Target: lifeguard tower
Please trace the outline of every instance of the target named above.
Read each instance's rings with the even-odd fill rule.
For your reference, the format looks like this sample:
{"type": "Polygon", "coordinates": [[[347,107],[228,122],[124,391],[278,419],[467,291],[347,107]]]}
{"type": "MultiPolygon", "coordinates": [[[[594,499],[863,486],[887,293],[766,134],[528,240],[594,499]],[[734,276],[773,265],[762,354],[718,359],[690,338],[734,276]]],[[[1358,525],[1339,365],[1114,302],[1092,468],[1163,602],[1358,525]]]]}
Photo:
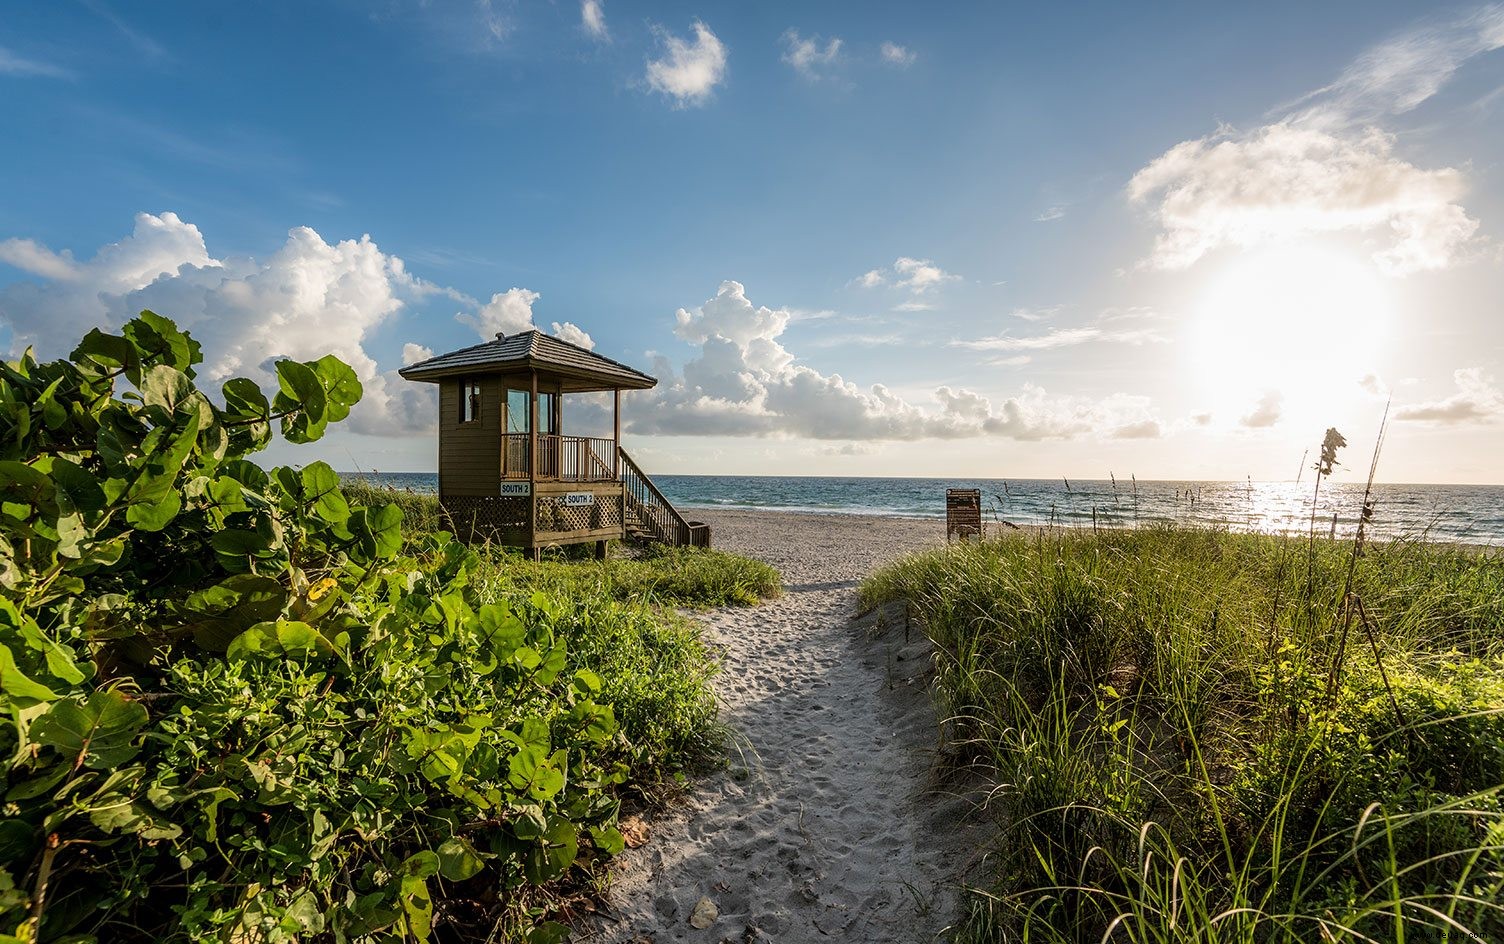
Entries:
{"type": "Polygon", "coordinates": [[[454,531],[463,539],[523,548],[536,557],[542,548],[595,541],[598,556],[604,556],[607,541],[633,536],[675,545],[709,546],[709,526],[685,520],[620,446],[622,391],[654,388],[656,379],[630,367],[540,331],[531,330],[433,357],[398,371],[406,379],[439,385],[438,464],[440,501],[454,531]],[[611,393],[612,437],[565,436],[562,426],[564,396],[611,393]]]}

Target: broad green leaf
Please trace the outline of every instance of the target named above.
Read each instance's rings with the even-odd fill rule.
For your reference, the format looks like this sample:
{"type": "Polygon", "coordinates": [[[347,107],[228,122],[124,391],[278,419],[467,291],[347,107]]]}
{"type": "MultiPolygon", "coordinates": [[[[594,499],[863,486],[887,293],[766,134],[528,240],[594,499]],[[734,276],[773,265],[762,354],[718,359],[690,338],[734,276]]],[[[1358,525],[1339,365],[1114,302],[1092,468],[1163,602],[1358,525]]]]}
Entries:
{"type": "Polygon", "coordinates": [[[363,392],[362,385],[354,371],[331,353],[321,358],[312,365],[324,389],[327,406],[327,419],[331,422],[342,421],[348,414],[351,407],[360,400],[363,392]]]}
{"type": "Polygon", "coordinates": [[[107,334],[96,328],[91,330],[74,350],[71,355],[72,360],[93,365],[101,374],[122,368],[139,368],[139,354],[134,345],[124,337],[107,334]]]}
{"type": "Polygon", "coordinates": [[[274,657],[283,655],[305,657],[334,654],[335,646],[315,628],[304,622],[279,619],[256,624],[235,638],[229,645],[226,655],[230,660],[241,660],[254,656],[274,657]]]}
{"type": "Polygon", "coordinates": [[[552,821],[544,834],[528,851],[524,860],[524,875],[530,883],[541,884],[561,876],[576,859],[578,848],[577,828],[569,821],[561,818],[552,821]]]}
{"type": "Polygon", "coordinates": [[[463,837],[456,836],[448,839],[440,845],[436,852],[439,864],[439,873],[445,878],[451,881],[462,881],[472,877],[484,868],[484,863],[475,847],[463,837]]]}
{"type": "Polygon", "coordinates": [[[178,514],[182,509],[181,496],[177,491],[169,491],[157,501],[134,502],[127,507],[126,520],[140,530],[150,532],[159,531],[167,526],[178,514]]]}
{"type": "Polygon", "coordinates": [[[314,513],[324,520],[333,523],[345,521],[350,515],[350,508],[341,491],[338,475],[327,463],[319,461],[302,468],[300,477],[305,501],[311,505],[314,513]]]}
{"type": "Polygon", "coordinates": [[[139,748],[133,743],[137,734],[147,724],[148,714],[144,707],[127,699],[118,691],[102,690],[91,693],[82,701],[70,698],[56,702],[31,725],[30,736],[37,743],[57,749],[75,765],[104,770],[117,767],[135,755],[139,748]]]}
{"type": "Polygon", "coordinates": [[[297,361],[284,360],[276,363],[275,368],[281,394],[299,411],[307,417],[309,422],[322,424],[325,420],[327,405],[323,386],[315,370],[308,365],[297,361]]]}
{"type": "Polygon", "coordinates": [[[58,696],[52,689],[30,678],[19,668],[9,647],[0,642],[0,692],[7,696],[9,700],[18,699],[30,702],[51,701],[58,696]]]}
{"type": "Polygon", "coordinates": [[[166,364],[159,364],[146,371],[138,387],[144,403],[148,406],[157,406],[162,408],[169,414],[175,412],[179,403],[185,400],[193,391],[193,384],[182,371],[166,364]]]}

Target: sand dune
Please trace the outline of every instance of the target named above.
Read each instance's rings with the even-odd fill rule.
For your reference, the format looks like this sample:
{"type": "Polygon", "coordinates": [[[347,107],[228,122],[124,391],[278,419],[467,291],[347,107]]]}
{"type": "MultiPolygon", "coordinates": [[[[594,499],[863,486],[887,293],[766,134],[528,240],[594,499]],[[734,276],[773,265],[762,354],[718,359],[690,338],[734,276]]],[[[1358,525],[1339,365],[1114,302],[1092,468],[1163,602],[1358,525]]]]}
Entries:
{"type": "Polygon", "coordinates": [[[730,941],[814,941],[913,942],[933,939],[952,917],[954,880],[974,855],[964,829],[971,802],[935,765],[936,721],[925,686],[931,670],[928,643],[917,634],[906,644],[902,619],[879,613],[853,620],[857,580],[883,561],[944,540],[942,522],[901,519],[730,511],[707,514],[717,546],[770,561],[784,574],[784,597],[757,608],[718,610],[701,616],[724,665],[716,687],[735,737],[728,768],[694,785],[685,804],[654,825],[649,843],[622,856],[609,902],[612,914],[598,923],[588,939],[613,942],[730,941]]]}

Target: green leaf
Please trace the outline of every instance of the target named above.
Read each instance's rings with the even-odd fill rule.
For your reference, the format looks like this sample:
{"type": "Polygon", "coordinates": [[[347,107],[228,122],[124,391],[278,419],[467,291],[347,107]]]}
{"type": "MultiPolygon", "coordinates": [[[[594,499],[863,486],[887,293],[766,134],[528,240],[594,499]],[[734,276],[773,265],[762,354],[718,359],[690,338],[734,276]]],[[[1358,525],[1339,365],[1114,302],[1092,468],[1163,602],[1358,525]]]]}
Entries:
{"type": "Polygon", "coordinates": [[[169,414],[175,412],[179,403],[185,400],[193,391],[193,384],[183,372],[172,366],[160,364],[146,371],[138,387],[143,401],[148,406],[157,406],[163,408],[169,414]]]}
{"type": "Polygon", "coordinates": [[[363,392],[362,385],[354,371],[342,361],[330,353],[312,364],[324,390],[327,407],[326,419],[330,422],[342,421],[348,414],[351,407],[360,400],[363,392]]]}
{"type": "Polygon", "coordinates": [[[92,366],[100,373],[106,373],[118,368],[139,369],[139,354],[133,344],[125,338],[107,334],[96,328],[91,330],[73,351],[70,357],[73,361],[92,366]]]}
{"type": "Polygon", "coordinates": [[[230,577],[218,584],[192,594],[184,604],[185,615],[191,616],[187,628],[199,645],[214,651],[224,651],[236,636],[257,624],[275,619],[282,611],[288,600],[287,590],[276,580],[252,574],[241,574],[230,577]]]}
{"type": "Polygon", "coordinates": [[[578,848],[577,828],[565,818],[552,821],[541,839],[527,851],[523,866],[524,875],[530,883],[541,884],[561,876],[576,859],[578,848]]]}
{"type": "Polygon", "coordinates": [[[157,501],[134,502],[127,507],[126,520],[140,530],[150,532],[160,531],[175,519],[182,508],[181,495],[176,491],[169,491],[157,501]]]}
{"type": "Polygon", "coordinates": [[[77,766],[101,769],[118,767],[137,753],[138,747],[133,743],[137,734],[147,724],[148,714],[144,707],[127,699],[119,691],[103,690],[90,693],[85,700],[69,699],[58,701],[31,725],[30,735],[37,743],[55,748],[77,766]]]}
{"type": "Polygon", "coordinates": [[[19,668],[9,647],[0,642],[0,692],[12,699],[18,699],[28,702],[40,702],[51,701],[58,697],[54,691],[46,686],[31,679],[19,668]]]}
{"type": "Polygon", "coordinates": [[[336,650],[332,642],[306,622],[279,619],[256,624],[235,638],[228,646],[226,657],[231,660],[242,660],[255,656],[269,657],[286,656],[310,657],[333,654],[336,650]]]}
{"type": "Polygon", "coordinates": [[[425,850],[412,856],[402,864],[400,887],[400,900],[411,934],[420,941],[427,941],[432,929],[432,900],[427,887],[426,879],[437,873],[439,866],[438,858],[433,852],[425,850]]]}
{"type": "Polygon", "coordinates": [[[546,920],[536,925],[527,934],[527,944],[562,944],[571,933],[571,927],[556,921],[546,920]]]}
{"type": "Polygon", "coordinates": [[[464,881],[479,873],[485,866],[478,852],[470,842],[462,837],[456,836],[447,840],[438,847],[437,854],[440,874],[446,879],[452,881],[464,881]]]}
{"type": "Polygon", "coordinates": [[[275,364],[280,393],[274,406],[279,412],[292,412],[282,420],[284,436],[294,442],[310,442],[319,438],[327,421],[327,403],[323,386],[315,370],[307,364],[285,359],[275,364]]]}
{"type": "Polygon", "coordinates": [[[311,505],[314,513],[327,522],[334,523],[342,522],[350,517],[350,508],[341,491],[338,475],[326,462],[318,461],[303,468],[300,475],[305,501],[311,505]]]}

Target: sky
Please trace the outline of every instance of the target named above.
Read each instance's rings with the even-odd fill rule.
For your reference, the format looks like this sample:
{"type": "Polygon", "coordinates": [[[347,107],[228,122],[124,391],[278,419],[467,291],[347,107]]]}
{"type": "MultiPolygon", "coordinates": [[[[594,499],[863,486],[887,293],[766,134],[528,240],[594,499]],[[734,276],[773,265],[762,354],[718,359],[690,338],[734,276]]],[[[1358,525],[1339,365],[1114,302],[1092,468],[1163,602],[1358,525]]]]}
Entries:
{"type": "MultiPolygon", "coordinates": [[[[327,461],[343,470],[433,471],[436,458],[434,389],[396,376],[405,363],[534,326],[654,374],[658,388],[624,395],[624,444],[654,473],[1289,480],[1332,425],[1349,438],[1348,476],[1360,476],[1389,407],[1379,479],[1394,482],[1504,482],[1504,5],[1363,2],[1222,4],[625,3],[620,0],[272,3],[0,2],[0,343],[9,355],[64,356],[90,327],[115,328],[146,307],[176,320],[205,344],[199,380],[212,388],[234,375],[272,384],[275,360],[337,354],[357,368],[367,394],[344,427],[311,447],[274,446],[269,462],[327,461]]],[[[565,432],[590,433],[599,416],[587,402],[566,405],[565,432]]]]}

